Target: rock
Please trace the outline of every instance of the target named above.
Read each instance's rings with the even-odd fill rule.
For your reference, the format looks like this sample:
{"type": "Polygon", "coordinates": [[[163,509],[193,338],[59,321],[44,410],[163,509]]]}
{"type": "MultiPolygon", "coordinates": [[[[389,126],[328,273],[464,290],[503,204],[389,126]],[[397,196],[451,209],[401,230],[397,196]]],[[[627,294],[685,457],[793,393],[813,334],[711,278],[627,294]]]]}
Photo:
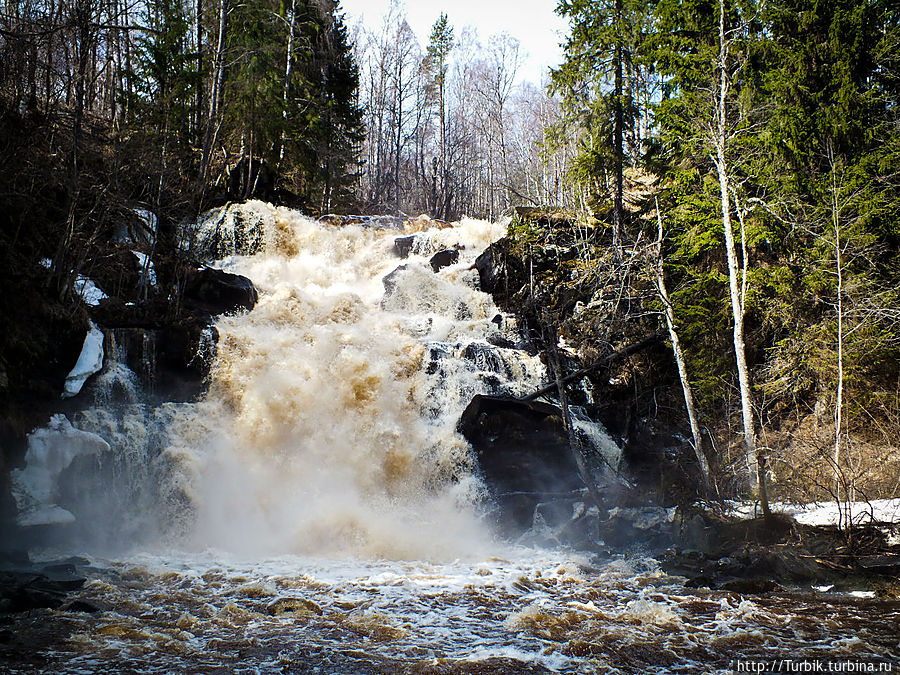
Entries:
{"type": "Polygon", "coordinates": [[[202,382],[209,374],[209,368],[215,356],[219,337],[217,329],[203,321],[199,321],[188,318],[171,324],[159,331],[156,343],[156,366],[168,374],[191,378],[197,383],[202,382]]]}
{"type": "Polygon", "coordinates": [[[537,504],[585,488],[569,448],[568,439],[558,408],[545,403],[476,395],[462,415],[457,427],[474,449],[482,472],[500,508],[501,519],[515,531],[530,528],[534,508],[537,504]]]}
{"type": "Polygon", "coordinates": [[[509,238],[503,238],[491,244],[482,254],[476,258],[475,266],[479,276],[480,287],[483,292],[492,294],[495,300],[501,308],[507,311],[516,309],[511,301],[513,295],[519,291],[527,282],[527,275],[522,261],[510,253],[511,244],[509,238]]]}
{"type": "Polygon", "coordinates": [[[455,249],[447,249],[435,253],[430,259],[430,264],[434,272],[438,272],[439,270],[449,266],[455,264],[459,261],[459,251],[455,249]]]}
{"type": "Polygon", "coordinates": [[[205,261],[218,260],[230,255],[254,255],[263,251],[276,240],[275,210],[268,204],[258,200],[250,200],[242,203],[229,203],[200,214],[196,223],[185,224],[182,228],[180,235],[182,247],[188,249],[191,254],[205,261]]]}
{"type": "Polygon", "coordinates": [[[216,315],[234,312],[240,310],[252,310],[258,299],[258,294],[251,280],[245,277],[210,268],[203,268],[188,273],[183,288],[183,302],[197,313],[204,312],[210,315],[216,315]]]}
{"type": "Polygon", "coordinates": [[[749,578],[736,579],[720,584],[719,589],[733,592],[741,594],[759,594],[772,592],[782,590],[781,586],[769,579],[757,577],[749,578]]]}
{"type": "Polygon", "coordinates": [[[89,602],[82,600],[75,600],[70,602],[62,608],[64,611],[88,613],[94,614],[103,610],[101,608],[89,602]]]}
{"type": "Polygon", "coordinates": [[[78,574],[74,565],[70,563],[55,563],[43,567],[41,572],[47,579],[55,584],[59,589],[69,591],[76,590],[85,584],[86,579],[78,574]]]}
{"type": "Polygon", "coordinates": [[[7,613],[16,613],[41,608],[57,609],[63,605],[68,592],[83,585],[85,579],[80,579],[80,583],[75,584],[72,580],[57,582],[42,574],[31,572],[6,571],[0,573],[0,611],[7,613]]]}
{"type": "Polygon", "coordinates": [[[394,293],[400,276],[405,273],[408,268],[407,264],[402,264],[386,275],[382,280],[385,290],[386,297],[394,293]]]}
{"type": "Polygon", "coordinates": [[[412,250],[415,240],[415,236],[409,235],[411,236],[398,237],[394,239],[394,251],[399,257],[403,259],[407,258],[412,250]]]}

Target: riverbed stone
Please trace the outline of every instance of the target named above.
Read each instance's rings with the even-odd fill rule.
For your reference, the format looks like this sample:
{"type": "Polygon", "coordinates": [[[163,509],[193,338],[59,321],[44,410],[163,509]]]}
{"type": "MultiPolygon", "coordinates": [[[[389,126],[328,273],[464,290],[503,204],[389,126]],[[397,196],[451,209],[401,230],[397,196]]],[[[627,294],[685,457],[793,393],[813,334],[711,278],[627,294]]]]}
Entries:
{"type": "Polygon", "coordinates": [[[579,491],[585,487],[571,452],[559,408],[547,403],[481,395],[476,395],[461,416],[457,428],[474,448],[481,471],[499,506],[501,520],[515,532],[531,527],[535,506],[579,491]]]}
{"type": "Polygon", "coordinates": [[[431,267],[434,272],[437,272],[442,269],[451,265],[456,264],[459,260],[459,251],[455,249],[445,249],[434,254],[429,261],[431,267]]]}

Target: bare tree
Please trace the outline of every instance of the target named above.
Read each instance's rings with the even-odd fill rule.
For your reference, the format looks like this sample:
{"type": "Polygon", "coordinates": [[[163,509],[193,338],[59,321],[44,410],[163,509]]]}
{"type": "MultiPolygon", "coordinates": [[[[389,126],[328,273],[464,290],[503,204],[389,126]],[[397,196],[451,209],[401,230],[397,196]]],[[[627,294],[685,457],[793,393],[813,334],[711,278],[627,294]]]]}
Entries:
{"type": "MultiPolygon", "coordinates": [[[[729,53],[731,42],[725,34],[725,0],[719,0],[719,48],[716,66],[718,76],[714,112],[714,124],[711,128],[711,138],[714,150],[713,161],[717,170],[729,279],[729,287],[733,321],[733,341],[740,391],[744,444],[751,470],[751,483],[759,498],[763,514],[767,517],[771,516],[767,492],[765,454],[758,445],[753,416],[753,399],[746,353],[744,326],[746,311],[747,267],[747,251],[743,246],[743,274],[738,269],[738,261],[732,221],[731,182],[729,171],[728,144],[730,139],[729,120],[729,110],[732,104],[729,99],[730,80],[729,53]]],[[[745,240],[742,212],[741,222],[742,244],[745,240]]]]}
{"type": "Polygon", "coordinates": [[[655,251],[654,280],[658,295],[664,306],[664,314],[678,371],[692,436],[692,444],[701,474],[704,492],[708,492],[710,485],[710,475],[709,464],[702,448],[702,438],[696,412],[692,390],[687,372],[686,360],[676,327],[674,311],[674,306],[669,296],[665,280],[662,251],[663,235],[663,221],[657,200],[656,206],[658,225],[658,234],[655,251]]]}

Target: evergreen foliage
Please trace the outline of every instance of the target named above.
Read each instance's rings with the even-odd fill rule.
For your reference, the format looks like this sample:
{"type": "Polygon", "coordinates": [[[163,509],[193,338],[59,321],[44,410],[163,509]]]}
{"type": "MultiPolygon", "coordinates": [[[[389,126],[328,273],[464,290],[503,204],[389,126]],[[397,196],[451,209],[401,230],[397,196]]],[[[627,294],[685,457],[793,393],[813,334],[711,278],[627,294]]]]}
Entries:
{"type": "MultiPolygon", "coordinates": [[[[734,354],[729,352],[731,320],[715,140],[718,111],[724,115],[723,138],[728,159],[728,197],[739,257],[740,283],[746,287],[746,348],[757,400],[755,415],[765,437],[789,445],[778,432],[826,406],[846,409],[830,442],[836,458],[851,438],[872,440],[874,431],[894,413],[900,354],[898,304],[900,187],[897,48],[900,38],[896,3],[878,0],[832,0],[813,4],[799,0],[738,0],[725,2],[723,51],[719,42],[719,3],[709,0],[642,0],[602,3],[561,0],[556,11],[570,19],[573,31],[566,45],[566,61],[552,76],[570,111],[565,124],[577,124],[584,142],[574,178],[595,186],[594,216],[604,217],[616,190],[609,180],[618,148],[613,135],[616,101],[622,101],[626,127],[641,118],[652,121],[640,151],[628,155],[634,164],[659,176],[658,203],[666,224],[665,268],[696,399],[708,424],[724,423],[736,413],[734,354]],[[619,57],[627,70],[641,64],[657,82],[649,111],[617,87],[614,65],[619,57]],[[623,15],[630,30],[620,29],[623,15]]],[[[627,246],[647,241],[656,224],[652,203],[633,204],[627,246]]]]}

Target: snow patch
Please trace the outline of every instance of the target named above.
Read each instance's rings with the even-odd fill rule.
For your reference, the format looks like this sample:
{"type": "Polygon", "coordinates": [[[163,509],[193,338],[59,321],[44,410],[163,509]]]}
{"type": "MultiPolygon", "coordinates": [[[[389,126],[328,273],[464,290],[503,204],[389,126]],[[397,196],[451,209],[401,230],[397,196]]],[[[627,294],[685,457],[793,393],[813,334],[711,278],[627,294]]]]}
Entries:
{"type": "MultiPolygon", "coordinates": [[[[841,513],[846,514],[848,505],[842,501],[839,507],[835,501],[804,504],[795,504],[775,502],[770,505],[773,512],[791,516],[799,523],[812,526],[838,525],[841,513]]],[[[869,522],[882,523],[900,523],[900,499],[877,499],[863,502],[850,502],[849,509],[854,525],[869,522]]],[[[759,514],[755,503],[749,502],[733,503],[733,512],[735,516],[752,517],[759,514]]]]}
{"type": "Polygon", "coordinates": [[[89,377],[102,369],[104,354],[103,346],[104,336],[102,332],[92,321],[91,327],[85,338],[82,350],[76,364],[67,376],[64,390],[60,398],[71,398],[78,394],[89,377]]]}
{"type": "Polygon", "coordinates": [[[142,280],[144,280],[152,286],[157,285],[157,278],[153,262],[150,260],[148,255],[132,249],[132,252],[138,259],[141,270],[141,274],[142,280]]]}
{"type": "MultiPolygon", "coordinates": [[[[79,274],[73,284],[73,289],[76,295],[89,305],[96,306],[103,300],[109,296],[103,291],[89,278],[79,274]]],[[[43,258],[38,262],[41,266],[47,269],[51,269],[53,264],[52,258],[43,258]]]]}
{"type": "Polygon", "coordinates": [[[73,285],[75,293],[86,303],[93,306],[97,306],[100,302],[108,297],[92,280],[79,274],[73,285]]]}
{"type": "Polygon", "coordinates": [[[24,469],[12,470],[12,492],[19,510],[17,521],[21,526],[60,524],[74,521],[75,517],[68,511],[55,504],[58,478],[77,456],[95,454],[110,450],[109,444],[98,435],[75,428],[65,415],[57,414],[52,417],[46,427],[40,428],[29,434],[24,469]]]}

